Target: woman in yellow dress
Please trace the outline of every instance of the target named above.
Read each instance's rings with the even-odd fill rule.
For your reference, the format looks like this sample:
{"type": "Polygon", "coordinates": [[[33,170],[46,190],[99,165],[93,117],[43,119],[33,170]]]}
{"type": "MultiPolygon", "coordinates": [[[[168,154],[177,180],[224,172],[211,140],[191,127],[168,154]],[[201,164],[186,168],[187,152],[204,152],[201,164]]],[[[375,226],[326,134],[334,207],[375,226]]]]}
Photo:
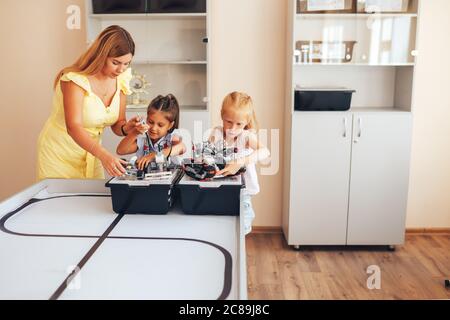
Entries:
{"type": "Polygon", "coordinates": [[[104,128],[109,126],[116,135],[123,136],[136,127],[140,128],[139,119],[136,117],[127,122],[125,113],[126,109],[126,95],[130,95],[129,82],[131,76],[130,63],[135,51],[135,44],[130,34],[124,29],[118,26],[110,26],[104,30],[86,52],[71,66],[65,68],[59,72],[55,80],[52,113],[40,134],[38,142],[37,173],[38,180],[49,178],[88,179],[104,179],[104,169],[112,176],[122,175],[125,171],[122,165],[124,161],[115,156],[101,146],[101,139],[104,128]]]}

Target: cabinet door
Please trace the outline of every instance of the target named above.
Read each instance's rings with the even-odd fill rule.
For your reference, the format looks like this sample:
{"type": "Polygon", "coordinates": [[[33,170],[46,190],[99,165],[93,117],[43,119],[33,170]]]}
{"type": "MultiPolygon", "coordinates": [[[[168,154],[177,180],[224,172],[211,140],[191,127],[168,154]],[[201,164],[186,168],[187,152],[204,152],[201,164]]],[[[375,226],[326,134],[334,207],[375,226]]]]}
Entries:
{"type": "Polygon", "coordinates": [[[341,245],[346,243],[346,236],[351,145],[351,114],[346,112],[295,112],[293,117],[292,132],[291,180],[290,191],[289,245],[341,245]]]}
{"type": "Polygon", "coordinates": [[[347,245],[391,245],[403,243],[407,200],[411,135],[412,115],[407,112],[368,113],[354,113],[352,157],[347,245]]]}

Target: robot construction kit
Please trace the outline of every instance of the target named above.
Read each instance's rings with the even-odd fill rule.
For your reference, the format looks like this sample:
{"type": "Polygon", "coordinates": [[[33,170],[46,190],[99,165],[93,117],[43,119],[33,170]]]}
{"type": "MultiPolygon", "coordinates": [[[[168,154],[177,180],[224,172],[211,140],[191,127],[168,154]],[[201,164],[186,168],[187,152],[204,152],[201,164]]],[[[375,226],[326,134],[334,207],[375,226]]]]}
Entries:
{"type": "Polygon", "coordinates": [[[223,169],[229,163],[238,158],[238,150],[234,147],[228,147],[222,143],[214,144],[209,141],[192,145],[192,156],[179,161],[174,157],[164,155],[162,148],[158,148],[153,160],[143,170],[139,169],[137,156],[132,158],[125,164],[126,174],[111,179],[105,185],[111,189],[113,211],[119,214],[168,214],[176,200],[180,201],[181,209],[185,214],[239,215],[240,209],[240,194],[245,182],[241,173],[245,172],[245,167],[241,168],[234,176],[218,176],[217,172],[223,169]]]}

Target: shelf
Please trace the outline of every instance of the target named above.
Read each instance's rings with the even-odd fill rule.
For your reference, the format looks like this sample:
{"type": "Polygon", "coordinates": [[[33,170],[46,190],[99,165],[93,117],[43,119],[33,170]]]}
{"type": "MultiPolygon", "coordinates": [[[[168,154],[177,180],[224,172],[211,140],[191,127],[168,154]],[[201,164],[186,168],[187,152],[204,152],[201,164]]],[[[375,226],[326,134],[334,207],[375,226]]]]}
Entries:
{"type": "MultiPolygon", "coordinates": [[[[207,109],[206,105],[181,105],[180,107],[180,111],[182,112],[197,111],[207,111],[207,109]]],[[[144,115],[147,111],[147,109],[148,105],[144,104],[139,104],[141,105],[127,105],[126,110],[128,112],[143,112],[144,115]]]]}
{"type": "MultiPolygon", "coordinates": [[[[305,48],[302,59],[299,52],[295,64],[308,65],[361,65],[411,66],[415,66],[416,44],[416,35],[417,19],[402,18],[406,15],[393,14],[389,15],[385,14],[379,19],[356,19],[357,15],[344,15],[350,19],[339,19],[341,15],[333,14],[327,14],[322,17],[331,17],[326,19],[321,18],[297,20],[294,26],[294,49],[305,48]],[[342,61],[336,58],[346,55],[352,56],[351,62],[339,63],[334,63],[331,61],[342,61]],[[323,53],[325,63],[309,63],[310,59],[318,58],[323,53]]],[[[372,15],[363,15],[367,17],[372,15]]]]}
{"type": "Polygon", "coordinates": [[[317,113],[323,114],[330,113],[363,113],[412,113],[408,110],[405,110],[397,108],[389,107],[353,107],[348,110],[342,111],[306,111],[294,110],[294,112],[299,113],[306,113],[304,114],[317,113]]]}
{"type": "Polygon", "coordinates": [[[380,112],[399,113],[411,113],[411,111],[398,108],[394,107],[354,107],[350,108],[349,112],[357,112],[361,113],[368,112],[373,112],[377,113],[380,112]]]}
{"type": "Polygon", "coordinates": [[[89,17],[95,19],[129,19],[134,18],[132,19],[141,18],[147,18],[147,15],[149,14],[142,13],[140,14],[90,14],[89,17]]]}
{"type": "Polygon", "coordinates": [[[127,111],[143,111],[141,110],[146,111],[148,106],[149,105],[142,104],[138,104],[140,105],[127,105],[126,108],[127,111]]]}
{"type": "Polygon", "coordinates": [[[381,18],[404,17],[415,18],[418,16],[417,13],[350,13],[348,14],[296,14],[297,18],[301,19],[306,18],[304,19],[325,18],[359,18],[363,19],[372,18],[381,18]]]}
{"type": "Polygon", "coordinates": [[[207,14],[205,13],[192,13],[186,14],[182,13],[176,14],[151,14],[144,13],[140,14],[90,14],[89,17],[95,19],[134,19],[138,18],[143,19],[189,19],[206,18],[207,14]]]}
{"type": "Polygon", "coordinates": [[[130,33],[136,45],[136,51],[131,63],[134,71],[138,74],[146,77],[147,82],[151,84],[145,91],[139,95],[140,100],[138,105],[133,105],[133,96],[127,97],[126,111],[128,115],[138,115],[146,117],[148,105],[152,99],[159,95],[173,94],[179,102],[182,115],[180,121],[183,125],[191,131],[194,129],[194,121],[200,119],[204,122],[205,127],[209,127],[209,102],[203,98],[210,96],[209,92],[210,88],[209,79],[210,68],[208,58],[210,51],[210,46],[207,41],[209,36],[209,6],[206,7],[206,12],[162,13],[151,13],[144,10],[140,13],[94,13],[92,0],[84,0],[86,9],[86,34],[90,45],[104,29],[112,25],[119,25],[130,33]]]}
{"type": "Polygon", "coordinates": [[[135,64],[141,64],[160,65],[206,65],[208,61],[200,60],[189,60],[181,61],[183,60],[175,61],[176,60],[171,61],[167,60],[167,61],[160,60],[162,61],[152,60],[142,60],[140,59],[132,62],[135,64]]]}
{"type": "Polygon", "coordinates": [[[411,66],[415,66],[415,63],[411,62],[413,63],[382,63],[378,64],[368,63],[295,63],[292,65],[297,66],[364,66],[381,67],[385,66],[390,67],[396,67],[411,66]]]}
{"type": "Polygon", "coordinates": [[[207,112],[207,106],[205,105],[186,105],[184,106],[180,106],[180,111],[183,112],[194,112],[202,111],[207,112]]]}

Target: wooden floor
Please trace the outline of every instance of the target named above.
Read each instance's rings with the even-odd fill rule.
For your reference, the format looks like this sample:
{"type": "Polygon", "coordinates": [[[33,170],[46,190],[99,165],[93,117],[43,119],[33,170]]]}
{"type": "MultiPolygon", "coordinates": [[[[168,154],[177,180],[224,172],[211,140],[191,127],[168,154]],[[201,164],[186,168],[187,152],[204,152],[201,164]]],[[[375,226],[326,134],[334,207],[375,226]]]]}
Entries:
{"type": "Polygon", "coordinates": [[[367,247],[354,247],[350,248],[340,247],[329,248],[323,247],[310,247],[297,251],[288,246],[282,234],[249,234],[246,239],[247,255],[248,299],[394,299],[450,299],[450,290],[444,288],[444,279],[450,278],[450,235],[407,235],[405,245],[397,247],[395,252],[390,252],[379,248],[367,247]],[[367,280],[370,275],[365,272],[370,265],[378,265],[381,271],[381,289],[367,289],[367,280]]]}

